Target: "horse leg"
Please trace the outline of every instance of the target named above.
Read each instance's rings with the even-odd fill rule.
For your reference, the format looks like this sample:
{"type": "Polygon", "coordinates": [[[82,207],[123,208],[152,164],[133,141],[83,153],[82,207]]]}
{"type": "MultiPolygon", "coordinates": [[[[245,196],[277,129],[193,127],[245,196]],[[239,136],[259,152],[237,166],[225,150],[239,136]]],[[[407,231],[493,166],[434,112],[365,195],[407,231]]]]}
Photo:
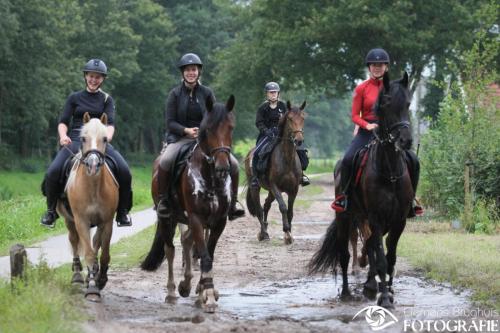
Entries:
{"type": "Polygon", "coordinates": [[[286,245],[292,244],[294,240],[291,234],[292,223],[294,202],[296,198],[297,192],[293,193],[288,193],[288,202],[287,217],[289,225],[289,231],[285,233],[284,237],[284,241],[286,245]]]}
{"type": "Polygon", "coordinates": [[[264,222],[262,225],[261,232],[260,234],[262,238],[262,240],[268,240],[270,239],[269,235],[267,231],[268,225],[268,214],[271,207],[272,203],[275,199],[275,198],[271,191],[269,191],[268,194],[267,198],[265,199],[264,208],[263,207],[264,213],[264,219],[263,217],[264,222]]]}
{"type": "Polygon", "coordinates": [[[74,221],[69,221],[65,217],[65,223],[69,232],[68,237],[72,248],[73,256],[72,272],[73,272],[71,283],[81,285],[85,282],[82,275],[81,272],[83,268],[80,259],[78,250],[79,242],[79,237],[77,231],[75,227],[74,221]]]}
{"type": "Polygon", "coordinates": [[[176,224],[171,222],[165,230],[165,236],[164,234],[165,243],[164,247],[165,251],[165,255],[167,260],[168,266],[167,294],[166,299],[165,297],[165,302],[170,303],[175,303],[177,298],[175,294],[175,290],[176,288],[174,278],[174,267],[175,247],[173,243],[173,239],[175,235],[176,224]]]}
{"type": "Polygon", "coordinates": [[[179,224],[179,228],[181,232],[182,255],[183,259],[184,267],[184,279],[179,283],[178,290],[180,296],[184,297],[188,297],[190,293],[191,287],[191,279],[193,278],[192,267],[192,256],[193,240],[191,230],[188,229],[188,227],[182,224],[179,224]]]}
{"type": "Polygon", "coordinates": [[[357,276],[359,275],[360,271],[360,266],[358,260],[357,252],[358,234],[358,230],[356,226],[352,224],[351,228],[350,237],[350,241],[352,248],[352,259],[353,257],[352,264],[352,275],[357,276]]]}
{"type": "MultiPolygon", "coordinates": [[[[282,195],[276,187],[277,186],[272,186],[271,190],[278,203],[280,212],[281,212],[282,218],[283,231],[286,236],[287,232],[289,234],[291,230],[290,225],[288,221],[288,210],[282,195]]],[[[285,244],[289,244],[286,239],[284,239],[285,243],[285,244]]]]}
{"type": "MultiPolygon", "coordinates": [[[[202,272],[199,285],[202,289],[201,298],[202,303],[206,312],[214,312],[217,307],[217,303],[219,296],[219,292],[215,289],[213,281],[213,271],[211,270],[204,276],[202,272]]],[[[208,254],[213,262],[215,249],[219,238],[225,228],[226,222],[226,218],[220,220],[215,223],[215,227],[211,231],[210,236],[208,240],[207,247],[208,254]]]]}
{"type": "Polygon", "coordinates": [[[340,298],[343,300],[348,300],[352,297],[348,286],[348,268],[350,256],[348,247],[349,243],[349,233],[350,227],[349,227],[352,222],[349,218],[337,218],[337,236],[339,256],[343,282],[341,294],[340,298]]]}
{"type": "Polygon", "coordinates": [[[366,242],[364,248],[366,248],[369,263],[369,267],[368,276],[363,288],[363,294],[369,299],[374,300],[378,291],[378,284],[376,278],[377,273],[376,269],[375,246],[375,241],[374,237],[370,237],[366,242]]]}
{"type": "MultiPolygon", "coordinates": [[[[267,232],[267,215],[265,215],[264,211],[260,202],[260,187],[256,188],[251,187],[248,191],[247,198],[247,205],[250,203],[249,209],[252,208],[251,213],[258,218],[260,225],[260,230],[257,235],[258,240],[261,241],[269,240],[269,236],[267,232]]],[[[270,207],[270,202],[269,205],[270,207]]]]}
{"type": "Polygon", "coordinates": [[[394,269],[396,261],[396,251],[398,242],[401,235],[405,227],[406,221],[404,219],[400,224],[396,225],[399,227],[391,229],[386,239],[386,244],[387,252],[386,257],[388,266],[387,271],[388,276],[389,274],[388,289],[390,296],[391,302],[393,302],[394,291],[392,287],[394,274],[394,269]]]}
{"type": "Polygon", "coordinates": [[[88,271],[87,279],[88,281],[87,289],[85,292],[85,296],[88,300],[97,302],[100,301],[100,292],[97,286],[96,281],[96,275],[98,271],[98,265],[96,261],[96,256],[94,251],[92,248],[90,240],[90,230],[89,225],[91,224],[79,220],[75,215],[75,223],[76,229],[80,237],[80,243],[83,247],[83,250],[88,271]]]}
{"type": "Polygon", "coordinates": [[[377,305],[386,308],[395,308],[390,300],[390,296],[387,287],[386,275],[387,273],[387,260],[385,255],[381,231],[377,225],[372,232],[373,232],[372,237],[374,239],[373,244],[375,245],[376,263],[377,272],[380,279],[379,286],[379,292],[381,293],[377,301],[377,305]]]}
{"type": "Polygon", "coordinates": [[[358,230],[361,234],[361,238],[362,244],[361,256],[358,259],[358,260],[360,267],[364,267],[368,264],[366,244],[367,239],[369,239],[371,235],[371,231],[368,224],[366,220],[365,220],[358,226],[358,230]]]}
{"type": "MultiPolygon", "coordinates": [[[[205,312],[213,313],[217,306],[214,289],[213,280],[213,273],[212,269],[213,265],[213,260],[208,251],[204,237],[204,233],[201,216],[195,214],[191,214],[189,224],[191,229],[193,240],[197,250],[200,255],[200,266],[201,274],[199,282],[195,291],[198,293],[198,301],[205,312]]],[[[210,238],[217,237],[219,236],[217,232],[212,232],[210,238]]]]}
{"type": "Polygon", "coordinates": [[[109,267],[110,257],[110,243],[112,235],[113,219],[112,221],[112,217],[109,222],[106,222],[102,228],[98,242],[101,248],[100,262],[100,266],[99,271],[97,277],[97,284],[98,288],[102,290],[105,286],[108,280],[107,272],[109,267]]]}

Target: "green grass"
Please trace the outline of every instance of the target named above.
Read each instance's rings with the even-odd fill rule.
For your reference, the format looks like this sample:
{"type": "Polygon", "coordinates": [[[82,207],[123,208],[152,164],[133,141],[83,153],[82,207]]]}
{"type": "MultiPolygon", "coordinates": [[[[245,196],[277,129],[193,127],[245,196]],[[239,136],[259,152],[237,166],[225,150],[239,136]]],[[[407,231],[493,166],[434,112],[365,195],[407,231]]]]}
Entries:
{"type": "Polygon", "coordinates": [[[55,270],[48,268],[44,262],[38,266],[27,269],[26,281],[17,280],[12,286],[9,281],[0,281],[0,332],[46,333],[76,333],[82,331],[80,324],[86,318],[83,310],[81,310],[83,299],[83,294],[74,295],[75,291],[69,282],[71,275],[69,265],[55,270]]]}
{"type": "MultiPolygon", "coordinates": [[[[30,244],[54,235],[66,232],[66,228],[62,219],[58,220],[55,228],[50,230],[40,226],[39,221],[46,208],[45,200],[40,191],[40,184],[43,178],[44,172],[32,173],[5,171],[0,171],[0,255],[6,255],[10,246],[16,243],[30,244]]],[[[132,167],[133,178],[134,204],[133,211],[144,209],[153,205],[150,193],[151,175],[151,169],[147,167],[132,167]]]]}
{"type": "Polygon", "coordinates": [[[470,288],[473,292],[473,299],[484,305],[500,310],[500,235],[491,236],[467,234],[455,232],[439,232],[435,233],[423,232],[404,232],[398,247],[398,254],[409,259],[410,263],[415,267],[424,271],[427,276],[438,281],[449,281],[455,286],[470,288]]]}
{"type": "MultiPolygon", "coordinates": [[[[111,247],[111,267],[115,270],[123,270],[138,266],[139,264],[144,258],[149,251],[154,238],[156,227],[155,225],[145,229],[142,231],[132,236],[123,238],[111,247]]],[[[180,251],[176,254],[179,255],[180,251]]]]}

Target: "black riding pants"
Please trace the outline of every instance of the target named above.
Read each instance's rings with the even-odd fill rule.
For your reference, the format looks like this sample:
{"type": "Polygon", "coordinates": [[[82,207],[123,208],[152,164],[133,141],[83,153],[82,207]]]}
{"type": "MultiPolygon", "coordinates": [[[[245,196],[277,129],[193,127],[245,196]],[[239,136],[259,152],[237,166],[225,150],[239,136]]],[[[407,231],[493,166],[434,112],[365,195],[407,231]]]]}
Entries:
{"type": "MultiPolygon", "coordinates": [[[[75,155],[80,147],[81,143],[78,141],[73,141],[68,147],[71,152],[67,149],[63,147],[59,150],[55,158],[50,165],[47,171],[47,179],[50,184],[59,184],[59,182],[63,177],[64,167],[65,161],[72,157],[71,151],[75,155]]],[[[128,164],[118,151],[114,149],[112,145],[107,144],[106,155],[110,156],[116,163],[117,173],[117,178],[120,188],[120,192],[126,192],[131,191],[131,173],[128,164]]]]}

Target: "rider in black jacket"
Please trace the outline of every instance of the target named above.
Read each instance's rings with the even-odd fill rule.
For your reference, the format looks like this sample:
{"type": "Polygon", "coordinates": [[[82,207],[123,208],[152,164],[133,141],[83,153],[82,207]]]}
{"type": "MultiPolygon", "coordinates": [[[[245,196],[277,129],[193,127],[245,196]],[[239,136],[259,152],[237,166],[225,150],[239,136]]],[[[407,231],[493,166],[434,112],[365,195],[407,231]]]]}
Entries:
{"type": "MultiPolygon", "coordinates": [[[[252,160],[253,175],[251,181],[251,186],[255,187],[259,186],[258,175],[256,168],[260,151],[264,145],[271,141],[278,133],[278,124],[280,119],[286,111],[285,103],[279,100],[280,86],[275,82],[267,82],[264,89],[266,93],[267,100],[259,106],[256,117],[256,126],[259,130],[259,134],[256,143],[256,148],[252,160]]],[[[296,148],[302,166],[302,170],[306,170],[308,162],[307,150],[302,146],[301,146],[296,148]]],[[[303,173],[301,181],[301,186],[306,186],[310,184],[309,178],[303,173]]]]}
{"type": "MultiPolygon", "coordinates": [[[[158,177],[160,196],[157,211],[158,217],[162,218],[168,216],[170,212],[168,198],[168,186],[170,181],[172,165],[175,161],[179,152],[183,146],[196,140],[198,136],[199,127],[206,111],[206,99],[209,98],[215,103],[215,97],[212,91],[209,87],[202,85],[199,81],[203,65],[201,60],[195,53],[187,53],[181,57],[178,67],[180,69],[183,80],[181,84],[171,90],[167,98],[165,115],[167,132],[166,133],[166,145],[163,150],[160,161],[160,172],[158,172],[158,177]]],[[[231,154],[231,165],[232,193],[231,205],[228,216],[230,220],[235,219],[244,215],[244,210],[236,208],[238,188],[238,162],[231,154]]]]}

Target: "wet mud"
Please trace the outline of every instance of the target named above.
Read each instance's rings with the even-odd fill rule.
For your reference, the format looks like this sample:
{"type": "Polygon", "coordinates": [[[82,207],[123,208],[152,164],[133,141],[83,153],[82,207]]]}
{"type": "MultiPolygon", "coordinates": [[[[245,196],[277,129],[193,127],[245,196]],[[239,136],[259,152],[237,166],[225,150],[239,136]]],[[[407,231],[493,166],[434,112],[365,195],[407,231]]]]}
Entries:
{"type": "MultiPolygon", "coordinates": [[[[334,215],[328,206],[333,194],[332,185],[325,176],[315,183],[324,188],[324,192],[319,195],[307,197],[300,193],[298,199],[307,199],[309,207],[296,206],[292,234],[295,240],[291,245],[284,245],[280,214],[275,202],[270,213],[270,241],[262,242],[257,241],[258,221],[247,213],[246,217],[228,223],[215,252],[214,271],[214,283],[220,294],[216,314],[206,314],[196,303],[197,296],[194,292],[200,272],[195,270],[191,295],[186,298],[179,297],[173,302],[165,303],[167,275],[166,261],[157,272],[145,272],[137,268],[125,271],[110,270],[108,283],[102,294],[102,303],[85,302],[89,320],[83,325],[86,332],[216,332],[373,332],[371,325],[388,323],[393,318],[375,311],[367,317],[366,312],[355,315],[366,307],[376,305],[376,301],[366,299],[362,294],[362,286],[367,272],[362,270],[359,276],[350,276],[350,285],[353,296],[350,301],[340,301],[338,296],[341,285],[341,275],[308,276],[305,267],[318,247],[322,237],[334,215]]],[[[398,258],[397,274],[394,280],[395,300],[395,309],[391,312],[397,320],[380,332],[404,332],[404,319],[436,319],[465,317],[452,309],[475,309],[466,290],[459,290],[426,279],[406,263],[404,258],[398,258]]],[[[182,280],[181,245],[177,240],[175,264],[176,285],[182,280]]]]}

